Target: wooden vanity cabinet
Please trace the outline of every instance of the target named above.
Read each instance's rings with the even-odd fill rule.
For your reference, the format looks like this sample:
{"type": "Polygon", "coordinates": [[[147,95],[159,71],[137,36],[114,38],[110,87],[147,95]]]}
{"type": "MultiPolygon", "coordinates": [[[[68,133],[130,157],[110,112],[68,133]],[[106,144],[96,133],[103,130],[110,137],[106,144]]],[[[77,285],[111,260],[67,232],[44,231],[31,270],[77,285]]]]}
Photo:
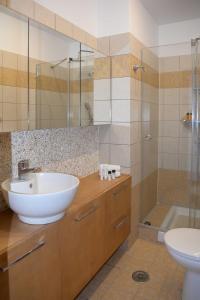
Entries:
{"type": "Polygon", "coordinates": [[[62,283],[63,300],[71,300],[77,295],[103,264],[105,260],[104,248],[105,242],[105,205],[106,200],[105,196],[101,196],[82,208],[66,217],[61,224],[62,228],[60,229],[61,235],[61,249],[62,271],[63,276],[62,283]]]}
{"type": "Polygon", "coordinates": [[[109,258],[112,254],[128,236],[130,229],[130,180],[126,180],[126,181],[111,189],[104,194],[74,213],[71,214],[66,218],[63,221],[61,232],[61,258],[62,262],[63,286],[63,300],[73,300],[89,281],[97,272],[100,268],[109,258]]]}
{"type": "Polygon", "coordinates": [[[21,245],[16,245],[13,249],[9,249],[9,251],[0,255],[0,300],[38,300],[43,299],[50,300],[61,299],[61,280],[60,259],[58,245],[58,237],[57,226],[48,227],[48,230],[44,230],[25,241],[21,245]]]}
{"type": "Polygon", "coordinates": [[[120,245],[128,236],[130,232],[130,209],[131,201],[130,203],[131,195],[131,178],[122,183],[118,186],[114,188],[109,192],[107,196],[106,207],[106,247],[106,257],[109,258],[120,245]]]}

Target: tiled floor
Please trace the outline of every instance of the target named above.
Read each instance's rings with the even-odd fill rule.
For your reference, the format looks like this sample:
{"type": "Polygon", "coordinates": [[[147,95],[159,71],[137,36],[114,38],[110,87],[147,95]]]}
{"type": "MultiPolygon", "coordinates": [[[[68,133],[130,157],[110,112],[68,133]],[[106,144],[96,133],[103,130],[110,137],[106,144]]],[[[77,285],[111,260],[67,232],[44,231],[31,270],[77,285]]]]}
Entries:
{"type": "Polygon", "coordinates": [[[93,300],[176,300],[181,299],[181,292],[184,275],[184,269],[175,262],[168,254],[164,246],[160,244],[138,239],[129,250],[122,250],[117,252],[104,266],[97,274],[94,278],[82,292],[76,300],[84,300],[88,299],[93,300]],[[145,283],[137,283],[132,280],[132,273],[137,270],[144,270],[148,272],[150,276],[150,280],[145,283]]]}

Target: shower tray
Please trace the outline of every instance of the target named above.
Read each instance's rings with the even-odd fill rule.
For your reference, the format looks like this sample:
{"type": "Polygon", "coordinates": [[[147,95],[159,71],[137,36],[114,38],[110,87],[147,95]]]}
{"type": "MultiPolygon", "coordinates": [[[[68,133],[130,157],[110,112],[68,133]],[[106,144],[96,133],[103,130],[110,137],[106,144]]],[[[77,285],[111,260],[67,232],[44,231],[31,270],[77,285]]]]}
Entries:
{"type": "Polygon", "coordinates": [[[167,214],[164,219],[163,223],[162,223],[158,232],[158,241],[163,242],[165,233],[166,232],[171,229],[176,228],[180,228],[189,227],[189,215],[190,213],[194,213],[195,215],[195,219],[199,221],[200,221],[200,210],[195,210],[194,212],[188,208],[179,206],[173,205],[169,210],[167,214]]]}

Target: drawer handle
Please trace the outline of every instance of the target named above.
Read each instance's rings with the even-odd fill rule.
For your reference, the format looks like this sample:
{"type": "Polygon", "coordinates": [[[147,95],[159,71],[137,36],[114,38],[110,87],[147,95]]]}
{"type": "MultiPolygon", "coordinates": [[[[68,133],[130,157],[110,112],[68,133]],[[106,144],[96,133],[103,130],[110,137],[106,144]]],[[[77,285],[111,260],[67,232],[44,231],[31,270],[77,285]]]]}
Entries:
{"type": "Polygon", "coordinates": [[[125,184],[127,185],[124,185],[120,188],[116,190],[118,191],[113,192],[113,195],[116,196],[117,195],[127,187],[129,185],[125,184]]]}
{"type": "Polygon", "coordinates": [[[128,216],[126,217],[119,222],[119,223],[115,225],[115,229],[118,229],[122,227],[128,220],[128,216]]]}
{"type": "Polygon", "coordinates": [[[43,241],[40,241],[30,250],[26,252],[26,253],[19,257],[15,260],[6,266],[4,267],[0,266],[0,272],[5,272],[9,270],[9,268],[16,264],[16,263],[20,261],[35,251],[39,249],[45,245],[45,241],[41,240],[43,241]]]}
{"type": "Polygon", "coordinates": [[[81,221],[96,211],[98,207],[99,206],[95,205],[93,206],[84,213],[79,215],[76,217],[75,216],[75,221],[80,222],[81,221]]]}

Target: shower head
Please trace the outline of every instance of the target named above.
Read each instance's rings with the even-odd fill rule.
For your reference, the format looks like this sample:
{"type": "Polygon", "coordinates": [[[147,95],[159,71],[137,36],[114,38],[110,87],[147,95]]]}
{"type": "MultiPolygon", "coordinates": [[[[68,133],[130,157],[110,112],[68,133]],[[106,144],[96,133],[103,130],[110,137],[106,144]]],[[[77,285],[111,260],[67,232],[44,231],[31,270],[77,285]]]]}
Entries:
{"type": "Polygon", "coordinates": [[[84,60],[82,60],[78,58],[79,59],[71,58],[70,56],[69,61],[70,62],[84,62],[84,60]]]}

